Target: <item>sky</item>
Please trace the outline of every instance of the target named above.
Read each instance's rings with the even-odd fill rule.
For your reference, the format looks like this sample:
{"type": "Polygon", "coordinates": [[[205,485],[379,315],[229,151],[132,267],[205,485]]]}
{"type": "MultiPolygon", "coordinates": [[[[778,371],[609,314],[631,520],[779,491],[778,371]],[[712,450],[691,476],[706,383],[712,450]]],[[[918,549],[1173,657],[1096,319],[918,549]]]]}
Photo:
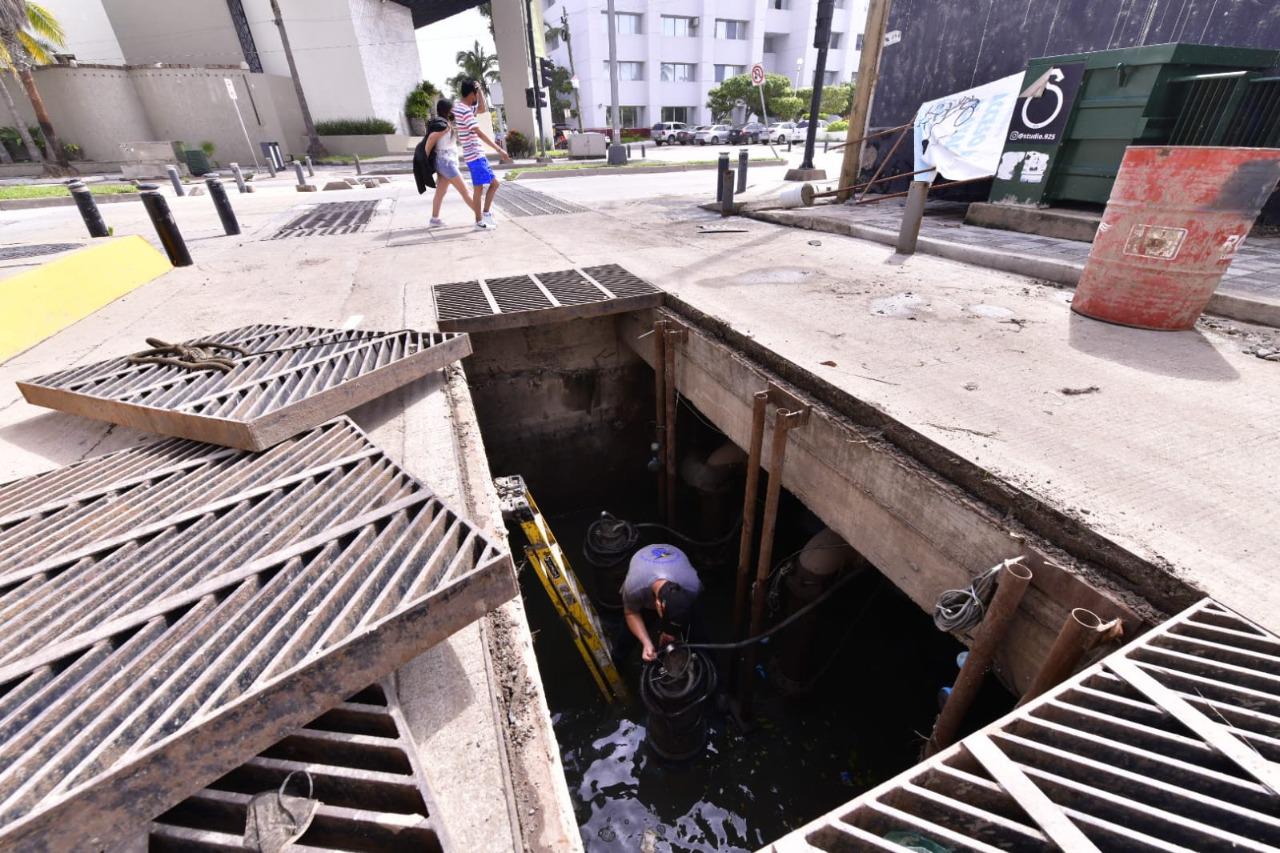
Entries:
{"type": "Polygon", "coordinates": [[[470,9],[439,22],[417,30],[416,35],[424,78],[443,90],[447,89],[445,81],[459,71],[454,56],[461,50],[471,49],[477,39],[486,52],[493,54],[496,50],[486,21],[476,9],[470,9]]]}

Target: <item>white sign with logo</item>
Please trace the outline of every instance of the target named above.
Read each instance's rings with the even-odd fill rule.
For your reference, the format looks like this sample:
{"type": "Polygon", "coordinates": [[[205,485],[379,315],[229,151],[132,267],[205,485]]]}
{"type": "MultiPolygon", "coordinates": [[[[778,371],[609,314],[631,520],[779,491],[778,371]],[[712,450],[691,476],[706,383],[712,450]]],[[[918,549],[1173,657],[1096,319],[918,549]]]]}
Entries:
{"type": "Polygon", "coordinates": [[[935,168],[942,177],[952,180],[962,180],[994,175],[999,168],[1007,131],[1020,91],[1022,74],[1018,73],[975,88],[924,103],[917,112],[914,125],[915,170],[935,168]]]}
{"type": "Polygon", "coordinates": [[[752,65],[750,73],[752,83],[756,86],[763,86],[766,76],[764,67],[760,62],[752,65]]]}
{"type": "Polygon", "coordinates": [[[237,93],[233,80],[229,78],[223,78],[224,82],[229,94],[230,99],[234,101],[239,99],[237,93]]]}
{"type": "Polygon", "coordinates": [[[886,47],[894,45],[900,42],[902,37],[902,34],[900,30],[894,30],[886,33],[884,39],[883,45],[886,47]]]}

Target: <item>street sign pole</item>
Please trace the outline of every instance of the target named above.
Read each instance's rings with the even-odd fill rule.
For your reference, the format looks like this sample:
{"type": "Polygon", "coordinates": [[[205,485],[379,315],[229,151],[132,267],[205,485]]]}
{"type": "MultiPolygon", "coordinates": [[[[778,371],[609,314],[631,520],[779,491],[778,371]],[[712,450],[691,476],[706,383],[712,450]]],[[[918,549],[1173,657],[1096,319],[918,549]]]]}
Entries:
{"type": "Polygon", "coordinates": [[[767,129],[769,124],[764,94],[764,84],[766,77],[764,68],[761,63],[757,63],[752,66],[751,73],[751,77],[752,83],[758,88],[761,103],[763,123],[767,129]]]}
{"type": "Polygon", "coordinates": [[[235,110],[251,155],[253,159],[256,173],[259,169],[257,153],[248,133],[247,128],[238,104],[238,95],[235,87],[234,82],[231,78],[223,78],[231,101],[235,110]]]}

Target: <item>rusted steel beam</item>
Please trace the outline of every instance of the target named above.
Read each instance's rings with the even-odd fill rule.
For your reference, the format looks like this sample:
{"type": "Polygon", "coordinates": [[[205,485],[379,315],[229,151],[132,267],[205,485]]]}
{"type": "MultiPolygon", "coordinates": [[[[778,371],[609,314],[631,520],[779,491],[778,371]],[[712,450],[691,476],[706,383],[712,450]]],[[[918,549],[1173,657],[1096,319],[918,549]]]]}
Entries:
{"type": "Polygon", "coordinates": [[[1119,637],[1122,633],[1121,623],[1117,618],[1105,623],[1096,614],[1085,608],[1075,608],[1069,613],[1034,680],[1018,702],[1020,706],[1055,686],[1069,676],[1088,652],[1104,641],[1119,637]]]}
{"type": "Polygon", "coordinates": [[[734,630],[736,639],[743,639],[746,635],[751,559],[753,553],[759,481],[766,413],[769,397],[768,391],[761,391],[753,394],[752,424],[746,476],[734,611],[734,630]]]}

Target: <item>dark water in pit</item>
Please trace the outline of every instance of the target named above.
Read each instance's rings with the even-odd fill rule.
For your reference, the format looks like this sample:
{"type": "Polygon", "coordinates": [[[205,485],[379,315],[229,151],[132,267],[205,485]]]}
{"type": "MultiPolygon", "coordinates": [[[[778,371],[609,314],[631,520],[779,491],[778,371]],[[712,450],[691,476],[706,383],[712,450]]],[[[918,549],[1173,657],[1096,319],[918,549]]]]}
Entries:
{"type": "MultiPolygon", "coordinates": [[[[936,631],[927,615],[872,572],[848,585],[822,606],[822,628],[813,652],[826,667],[813,692],[802,698],[787,698],[764,677],[756,677],[756,729],[744,734],[727,715],[712,708],[709,743],[701,755],[681,764],[668,763],[645,746],[645,709],[635,697],[641,669],[638,644],[629,641],[617,661],[634,698],[629,706],[612,707],[603,700],[532,569],[524,568],[520,580],[568,784],[586,848],[591,851],[752,851],[830,810],[915,763],[923,736],[937,712],[936,691],[954,678],[957,643],[936,631]]],[[[734,580],[733,557],[720,569],[695,561],[706,588],[704,599],[710,641],[729,640],[734,580]]],[[[592,569],[582,556],[581,542],[596,510],[554,516],[555,508],[543,506],[552,528],[589,593],[593,590],[592,569]]],[[[813,531],[779,529],[777,553],[781,556],[801,547],[813,531]]],[[[614,636],[626,634],[620,617],[600,612],[614,636]]],[[[762,672],[770,665],[770,648],[761,651],[762,672]]],[[[722,692],[726,680],[725,659],[719,660],[722,692]]],[[[517,553],[523,540],[516,530],[511,540],[517,553]]],[[[663,541],[661,536],[642,536],[641,543],[663,541]]],[[[736,538],[728,548],[736,554],[736,538]]]]}

